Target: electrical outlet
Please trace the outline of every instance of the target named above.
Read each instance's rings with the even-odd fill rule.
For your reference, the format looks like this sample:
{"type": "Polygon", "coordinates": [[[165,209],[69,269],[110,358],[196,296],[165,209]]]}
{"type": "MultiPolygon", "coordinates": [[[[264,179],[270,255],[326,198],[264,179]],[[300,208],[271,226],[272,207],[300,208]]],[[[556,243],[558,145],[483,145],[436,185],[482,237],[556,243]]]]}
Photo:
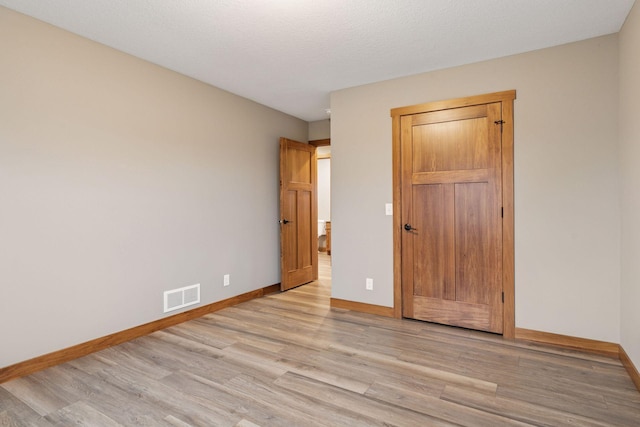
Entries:
{"type": "Polygon", "coordinates": [[[230,276],[229,274],[225,274],[223,277],[223,286],[225,286],[225,287],[230,285],[230,276]]]}
{"type": "Polygon", "coordinates": [[[366,290],[373,290],[373,279],[371,278],[367,278],[366,281],[366,290]]]}
{"type": "Polygon", "coordinates": [[[390,216],[394,215],[393,214],[393,204],[391,203],[386,203],[385,206],[385,215],[390,216]]]}

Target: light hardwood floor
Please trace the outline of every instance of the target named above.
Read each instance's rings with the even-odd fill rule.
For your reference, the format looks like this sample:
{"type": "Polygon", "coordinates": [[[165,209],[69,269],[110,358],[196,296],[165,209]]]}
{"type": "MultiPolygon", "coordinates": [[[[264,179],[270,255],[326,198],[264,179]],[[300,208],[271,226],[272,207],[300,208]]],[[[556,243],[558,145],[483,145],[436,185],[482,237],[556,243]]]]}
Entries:
{"type": "Polygon", "coordinates": [[[408,320],[400,320],[329,308],[329,256],[320,254],[321,281],[282,293],[247,302],[106,350],[0,385],[0,426],[218,426],[449,426],[453,425],[474,426],[530,425],[543,426],[640,426],[640,395],[618,360],[534,344],[505,341],[499,336],[408,320]]]}

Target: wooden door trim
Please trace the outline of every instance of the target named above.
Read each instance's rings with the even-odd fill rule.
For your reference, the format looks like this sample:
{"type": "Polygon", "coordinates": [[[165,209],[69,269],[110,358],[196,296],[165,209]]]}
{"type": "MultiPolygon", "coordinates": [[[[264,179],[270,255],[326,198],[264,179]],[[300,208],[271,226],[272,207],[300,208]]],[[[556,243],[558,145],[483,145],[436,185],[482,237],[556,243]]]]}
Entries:
{"type": "Polygon", "coordinates": [[[503,123],[502,136],[502,155],[503,227],[503,290],[504,294],[503,321],[503,337],[511,339],[515,338],[515,282],[514,259],[514,193],[513,150],[514,138],[513,115],[513,102],[516,97],[516,90],[512,90],[481,95],[432,102],[392,109],[391,113],[392,121],[392,141],[393,217],[393,241],[394,259],[393,263],[394,279],[394,300],[393,313],[396,318],[402,318],[402,267],[401,248],[402,228],[401,203],[402,199],[401,180],[401,117],[407,115],[492,103],[501,102],[503,123]]]}
{"type": "Polygon", "coordinates": [[[502,108],[503,125],[502,134],[502,180],[503,208],[503,276],[504,308],[503,337],[511,339],[515,339],[515,287],[514,234],[514,145],[513,102],[516,96],[515,90],[504,93],[510,95],[501,102],[502,108]]]}
{"type": "Polygon", "coordinates": [[[326,138],[328,139],[323,139],[313,140],[309,141],[308,144],[317,147],[325,146],[329,146],[331,145],[331,141],[330,138],[326,138]]]}

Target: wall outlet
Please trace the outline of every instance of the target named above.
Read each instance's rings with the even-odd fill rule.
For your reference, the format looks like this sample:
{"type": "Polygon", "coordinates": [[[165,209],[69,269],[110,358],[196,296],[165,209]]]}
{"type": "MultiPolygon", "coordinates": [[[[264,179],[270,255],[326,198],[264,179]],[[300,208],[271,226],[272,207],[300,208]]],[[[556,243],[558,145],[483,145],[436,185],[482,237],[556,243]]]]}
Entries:
{"type": "Polygon", "coordinates": [[[230,285],[230,276],[229,274],[225,274],[223,277],[223,286],[225,286],[225,287],[230,285]]]}
{"type": "Polygon", "coordinates": [[[373,279],[371,278],[366,278],[366,290],[373,290],[373,279]]]}
{"type": "Polygon", "coordinates": [[[393,214],[393,204],[391,203],[386,203],[385,206],[385,215],[390,216],[394,215],[393,214]]]}

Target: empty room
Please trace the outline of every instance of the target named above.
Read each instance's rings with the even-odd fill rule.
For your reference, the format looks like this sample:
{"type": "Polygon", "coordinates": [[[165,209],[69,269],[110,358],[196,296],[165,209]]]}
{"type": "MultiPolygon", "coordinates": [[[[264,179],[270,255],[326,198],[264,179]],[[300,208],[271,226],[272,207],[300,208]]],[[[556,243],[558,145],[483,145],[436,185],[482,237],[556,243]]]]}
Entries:
{"type": "Polygon", "coordinates": [[[640,426],[640,3],[634,0],[327,0],[188,0],[0,0],[0,426],[577,426],[640,426]]]}

